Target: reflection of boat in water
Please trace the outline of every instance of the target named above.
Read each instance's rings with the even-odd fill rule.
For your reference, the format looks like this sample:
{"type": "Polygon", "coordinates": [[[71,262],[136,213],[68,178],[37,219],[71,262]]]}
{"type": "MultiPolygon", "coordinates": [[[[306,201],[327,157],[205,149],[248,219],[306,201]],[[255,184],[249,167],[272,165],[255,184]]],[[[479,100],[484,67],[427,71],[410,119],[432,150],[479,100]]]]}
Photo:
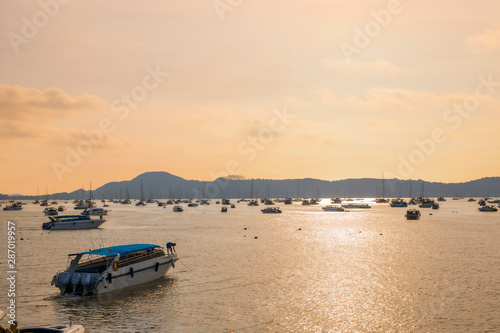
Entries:
{"type": "Polygon", "coordinates": [[[65,230],[86,229],[90,229],[97,228],[107,220],[101,218],[97,219],[92,219],[87,215],[65,215],[63,216],[49,216],[50,222],[43,223],[42,226],[43,229],[54,230],[65,230]]]}
{"type": "Polygon", "coordinates": [[[327,211],[344,212],[345,212],[345,210],[342,206],[328,205],[321,208],[325,211],[327,211]]]}
{"type": "Polygon", "coordinates": [[[261,213],[271,214],[282,213],[282,211],[278,208],[280,207],[265,207],[267,208],[260,210],[263,212],[261,213]]]}
{"type": "Polygon", "coordinates": [[[53,277],[52,284],[59,288],[62,295],[66,294],[81,295],[95,295],[119,290],[158,279],[164,276],[170,268],[175,266],[175,261],[179,260],[175,252],[175,243],[167,243],[167,254],[161,246],[150,244],[132,244],[107,247],[68,255],[71,261],[67,269],[63,272],[59,272],[53,277]]]}
{"type": "Polygon", "coordinates": [[[410,209],[409,211],[408,209],[405,216],[407,220],[416,220],[420,219],[421,214],[419,210],[414,209],[410,209]]]}
{"type": "Polygon", "coordinates": [[[363,204],[359,203],[360,204],[354,203],[350,203],[340,206],[343,207],[345,209],[367,209],[371,208],[371,206],[367,204],[363,204]]]}

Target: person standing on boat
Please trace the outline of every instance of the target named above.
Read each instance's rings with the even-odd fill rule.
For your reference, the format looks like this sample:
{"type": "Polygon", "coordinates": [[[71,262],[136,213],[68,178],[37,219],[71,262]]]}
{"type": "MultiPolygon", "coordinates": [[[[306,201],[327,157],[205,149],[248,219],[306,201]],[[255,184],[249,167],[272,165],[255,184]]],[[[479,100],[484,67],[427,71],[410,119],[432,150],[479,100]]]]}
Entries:
{"type": "Polygon", "coordinates": [[[166,244],[167,252],[168,253],[174,254],[175,250],[176,243],[169,242],[166,244]]]}

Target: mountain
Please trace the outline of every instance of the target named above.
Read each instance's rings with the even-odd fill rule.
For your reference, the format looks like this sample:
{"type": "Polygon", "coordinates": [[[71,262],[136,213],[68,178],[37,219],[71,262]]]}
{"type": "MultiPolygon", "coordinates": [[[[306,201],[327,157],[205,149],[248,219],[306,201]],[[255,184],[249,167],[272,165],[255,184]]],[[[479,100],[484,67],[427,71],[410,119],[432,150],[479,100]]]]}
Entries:
{"type": "MultiPolygon", "coordinates": [[[[195,180],[187,180],[166,172],[157,171],[144,173],[129,181],[113,182],[108,183],[96,189],[91,193],[94,199],[110,198],[117,199],[125,199],[128,191],[129,199],[138,199],[142,198],[141,189],[141,182],[145,199],[154,198],[189,198],[194,199],[206,197],[211,198],[236,198],[287,197],[380,197],[384,191],[386,197],[405,197],[422,195],[432,197],[442,196],[446,197],[463,196],[483,197],[488,196],[500,197],[500,177],[492,177],[459,183],[451,183],[429,182],[421,180],[377,179],[373,178],[349,179],[334,181],[328,181],[310,178],[277,180],[267,179],[231,179],[219,178],[214,181],[206,182],[195,180]]],[[[50,199],[86,199],[90,197],[90,192],[80,189],[70,193],[58,193],[49,195],[50,199]]],[[[34,196],[10,196],[0,194],[0,199],[4,200],[13,199],[34,199],[34,196]]]]}

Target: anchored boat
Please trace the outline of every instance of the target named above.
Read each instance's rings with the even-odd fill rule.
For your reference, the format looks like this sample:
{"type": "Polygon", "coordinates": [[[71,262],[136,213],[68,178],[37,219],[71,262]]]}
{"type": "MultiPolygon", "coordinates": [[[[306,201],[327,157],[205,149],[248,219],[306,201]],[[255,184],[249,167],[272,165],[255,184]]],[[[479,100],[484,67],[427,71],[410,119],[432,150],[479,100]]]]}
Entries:
{"type": "Polygon", "coordinates": [[[43,229],[54,230],[65,230],[84,229],[88,229],[97,228],[105,222],[107,221],[102,218],[97,219],[93,219],[88,215],[60,215],[58,216],[49,216],[50,222],[43,223],[42,226],[43,229]]]}
{"type": "Polygon", "coordinates": [[[148,244],[133,244],[108,247],[68,255],[71,261],[67,269],[63,272],[59,272],[54,276],[51,284],[59,288],[62,295],[66,294],[79,295],[96,295],[118,290],[155,280],[164,276],[170,268],[175,266],[175,262],[178,258],[175,252],[175,243],[166,243],[167,254],[160,245],[148,244]]]}

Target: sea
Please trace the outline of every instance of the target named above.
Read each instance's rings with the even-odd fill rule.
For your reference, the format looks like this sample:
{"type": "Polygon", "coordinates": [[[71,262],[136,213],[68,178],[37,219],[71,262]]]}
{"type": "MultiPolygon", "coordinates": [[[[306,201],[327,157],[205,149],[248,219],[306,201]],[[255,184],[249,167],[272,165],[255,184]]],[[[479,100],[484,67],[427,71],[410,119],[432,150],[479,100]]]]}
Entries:
{"type": "MultiPolygon", "coordinates": [[[[43,208],[30,202],[20,211],[0,211],[1,238],[0,272],[0,308],[7,313],[10,300],[15,299],[15,315],[20,327],[41,325],[80,324],[89,332],[500,332],[500,212],[479,212],[477,203],[463,199],[440,202],[440,209],[421,208],[421,220],[409,221],[405,219],[406,208],[392,208],[387,204],[376,204],[372,198],[359,200],[371,205],[371,209],[355,209],[345,212],[324,212],[321,207],[331,202],[325,197],[318,205],[304,206],[298,201],[288,206],[278,202],[282,214],[262,214],[263,205],[249,208],[246,202],[237,203],[224,214],[214,199],[209,206],[187,207],[180,213],[152,204],[143,207],[110,203],[108,219],[99,229],[59,231],[42,230],[42,223],[48,220],[43,214],[43,208]],[[67,267],[69,254],[95,248],[134,243],[150,243],[164,246],[168,242],[175,242],[179,260],[164,278],[116,293],[84,297],[59,295],[59,290],[50,284],[53,276],[67,267]],[[15,268],[8,267],[8,226],[15,226],[15,268]],[[13,269],[15,277],[15,297],[9,297],[10,278],[13,269]]],[[[68,208],[67,214],[79,214],[72,202],[57,201],[68,208]]],[[[7,316],[1,323],[6,326],[7,316]]]]}

